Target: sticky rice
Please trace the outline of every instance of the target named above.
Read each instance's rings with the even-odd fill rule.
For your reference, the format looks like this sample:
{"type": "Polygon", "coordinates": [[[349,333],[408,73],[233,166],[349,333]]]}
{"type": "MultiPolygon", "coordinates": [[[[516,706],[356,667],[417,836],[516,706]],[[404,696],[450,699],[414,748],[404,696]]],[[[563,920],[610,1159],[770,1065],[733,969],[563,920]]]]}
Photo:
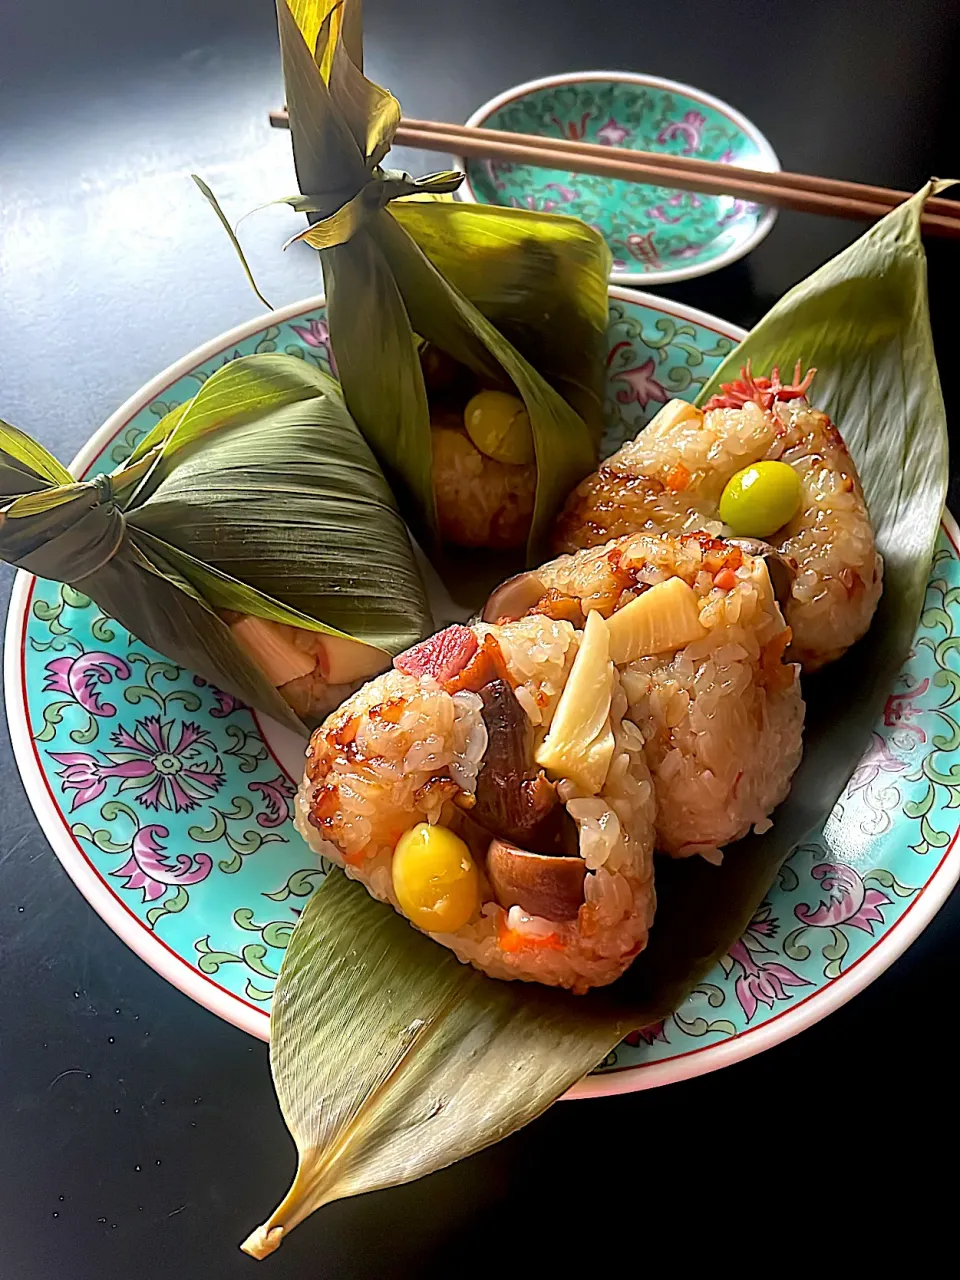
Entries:
{"type": "Polygon", "coordinates": [[[535,577],[547,594],[534,608],[562,609],[567,598],[608,618],[653,585],[678,575],[694,589],[705,634],[675,651],[639,657],[619,671],[631,722],[643,732],[645,759],[654,780],[657,800],[657,849],[674,856],[702,855],[717,861],[720,849],[753,830],[769,828],[771,812],[786,795],[801,756],[804,709],[796,666],[782,661],[790,639],[763,560],[730,543],[701,534],[651,536],[639,534],[555,560],[537,570],[535,577]]]}
{"type": "Polygon", "coordinates": [[[393,885],[392,862],[399,836],[420,822],[446,825],[468,843],[480,871],[480,899],[472,918],[454,933],[430,935],[466,962],[497,978],[533,980],[580,991],[615,980],[645,946],[655,907],[652,863],[655,804],[641,733],[627,718],[627,697],[610,663],[610,722],[616,744],[603,786],[596,795],[585,795],[569,780],[559,779],[555,792],[575,835],[574,856],[583,868],[583,900],[573,918],[557,920],[534,914],[515,903],[497,901],[483,861],[493,834],[472,821],[479,771],[489,762],[488,735],[483,716],[484,673],[473,671],[480,658],[492,656],[491,674],[507,682],[528,721],[535,748],[546,736],[583,636],[570,622],[536,614],[501,626],[479,623],[466,631],[479,656],[461,673],[419,676],[393,669],[364,686],[314,733],[308,752],[305,776],[297,798],[295,823],[313,849],[336,863],[377,897],[402,911],[393,885]]]}
{"type": "Polygon", "coordinates": [[[556,526],[554,545],[559,553],[599,545],[628,533],[705,531],[718,536],[725,532],[717,511],[727,481],[746,466],[766,459],[786,462],[797,474],[803,494],[800,508],[790,522],[767,539],[781,554],[794,560],[797,571],[783,611],[793,634],[790,657],[811,671],[838,657],[868,629],[882,590],[882,568],[856,468],[841,435],[827,415],[812,407],[806,395],[809,377],[796,386],[782,387],[777,379],[754,378],[744,370],[744,382],[728,386],[702,410],[675,401],[669,403],[641,433],[610,458],[571,494],[556,526]]]}

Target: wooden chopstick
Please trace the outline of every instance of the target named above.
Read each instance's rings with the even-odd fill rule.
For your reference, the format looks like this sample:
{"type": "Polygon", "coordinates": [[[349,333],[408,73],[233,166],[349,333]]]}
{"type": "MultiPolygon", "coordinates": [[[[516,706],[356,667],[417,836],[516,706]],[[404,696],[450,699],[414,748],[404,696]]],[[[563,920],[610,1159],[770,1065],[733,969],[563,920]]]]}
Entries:
{"type": "MultiPolygon", "coordinates": [[[[877,203],[891,209],[914,193],[836,179],[781,171],[767,171],[739,167],[676,154],[636,151],[560,138],[454,125],[405,117],[401,126],[402,131],[412,130],[418,133],[445,134],[458,137],[466,141],[487,139],[528,147],[533,141],[538,148],[550,152],[573,152],[588,158],[605,158],[611,154],[622,155],[632,162],[647,163],[678,173],[714,175],[719,168],[732,179],[754,180],[761,175],[779,187],[805,192],[814,190],[837,197],[877,203]]],[[[960,203],[941,198],[930,198],[924,207],[929,213],[953,217],[960,216],[960,203]]]]}
{"type": "MultiPolygon", "coordinates": [[[[397,144],[470,157],[572,171],[619,180],[724,195],[794,210],[864,220],[876,220],[907,198],[910,193],[856,183],[801,174],[754,170],[681,156],[628,150],[569,140],[409,119],[403,119],[394,138],[397,144]]],[[[925,207],[922,222],[923,230],[934,235],[960,237],[960,203],[932,198],[925,207]]],[[[271,123],[278,127],[288,127],[287,112],[271,112],[271,123]]]]}

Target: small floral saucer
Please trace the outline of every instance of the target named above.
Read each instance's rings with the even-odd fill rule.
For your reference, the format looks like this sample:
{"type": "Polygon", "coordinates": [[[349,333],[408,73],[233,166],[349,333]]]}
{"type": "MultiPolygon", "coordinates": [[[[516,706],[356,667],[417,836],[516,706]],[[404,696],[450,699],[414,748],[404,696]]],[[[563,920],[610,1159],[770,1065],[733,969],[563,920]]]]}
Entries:
{"type": "MultiPolygon", "coordinates": [[[[777,212],[728,196],[712,196],[487,160],[462,159],[467,178],[460,195],[470,201],[569,214],[580,218],[604,234],[614,257],[611,281],[622,284],[665,283],[707,274],[744,256],[770,232],[777,212]]],[[[550,77],[521,84],[490,100],[469,118],[467,125],[698,158],[767,171],[779,170],[780,164],[769,142],[750,121],[718,99],[683,84],[650,76],[620,72],[593,71],[550,77]]]]}

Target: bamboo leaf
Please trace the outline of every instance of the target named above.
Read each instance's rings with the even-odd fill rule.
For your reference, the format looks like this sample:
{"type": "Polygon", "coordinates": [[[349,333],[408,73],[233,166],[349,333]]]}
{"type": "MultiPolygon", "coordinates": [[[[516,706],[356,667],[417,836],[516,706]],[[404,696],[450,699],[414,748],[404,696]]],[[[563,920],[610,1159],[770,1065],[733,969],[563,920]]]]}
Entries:
{"type": "MultiPolygon", "coordinates": [[[[332,381],[331,391],[224,427],[198,451],[177,455],[176,465],[152,489],[146,500],[127,512],[128,527],[161,539],[185,558],[172,557],[180,572],[217,607],[243,608],[299,626],[302,616],[324,624],[313,629],[339,631],[395,654],[415,641],[429,624],[430,616],[408,537],[391,493],[367,445],[352,422],[332,381]]],[[[279,356],[294,366],[302,362],[279,356]]]]}
{"type": "Polygon", "coordinates": [[[175,455],[207,434],[220,430],[225,423],[249,422],[273,409],[323,396],[340,398],[336,381],[311,364],[282,355],[268,353],[240,357],[214,372],[190,401],[167,414],[142,441],[126,464],[115,473],[119,476],[158,445],[162,445],[162,461],[150,479],[155,483],[168,472],[175,455]]]}
{"type": "Polygon", "coordinates": [[[609,253],[600,234],[573,220],[493,209],[458,215],[450,201],[412,199],[398,215],[415,228],[427,255],[382,211],[387,202],[449,194],[462,180],[452,170],[420,178],[379,168],[400,118],[394,98],[364,77],[360,68],[360,11],[356,0],[277,0],[294,158],[301,190],[311,196],[311,225],[296,237],[320,250],[327,293],[332,348],[348,407],[392,480],[401,486],[401,509],[434,539],[437,531],[429,411],[415,340],[428,339],[497,386],[516,389],[524,399],[533,429],[538,478],[528,555],[539,551],[559,503],[593,465],[600,435],[609,253]]]}
{"type": "Polygon", "coordinates": [[[317,51],[321,68],[328,55],[330,60],[329,89],[332,102],[341,113],[369,165],[377,166],[389,150],[400,121],[401,106],[394,96],[365,77],[359,62],[355,62],[347,47],[348,23],[354,24],[359,47],[360,5],[340,6],[339,11],[345,18],[338,33],[328,26],[328,48],[317,51]]]}
{"type": "Polygon", "coordinates": [[[542,1111],[544,1096],[558,1096],[617,1044],[628,1024],[604,1011],[596,1015],[554,992],[530,986],[494,982],[458,962],[338,872],[332,872],[309,901],[286,950],[274,996],[271,1024],[271,1062],[284,1116],[300,1151],[297,1176],[283,1204],[242,1246],[257,1258],[267,1256],[306,1215],[330,1200],[412,1180],[502,1138],[542,1111]]]}
{"type": "Polygon", "coordinates": [[[144,642],[291,727],[305,728],[241,648],[215,610],[248,612],[316,632],[348,637],[371,650],[360,665],[367,670],[388,665],[390,656],[417,640],[429,626],[430,614],[410,541],[390,490],[370,450],[346,410],[337,383],[313,367],[289,356],[264,355],[240,358],[210,376],[193,399],[165,416],[127,465],[91,481],[48,485],[16,464],[6,474],[22,478],[22,489],[0,514],[0,554],[7,562],[53,580],[82,585],[83,592],[144,642]]]}
{"type": "Polygon", "coordinates": [[[417,351],[417,343],[401,293],[379,245],[365,227],[348,244],[327,250],[322,257],[330,330],[342,336],[335,352],[339,377],[351,412],[391,480],[430,532],[436,531],[436,507],[433,486],[427,396],[417,351]],[[393,371],[386,389],[379,370],[393,371]]]}
{"type": "MultiPolygon", "coordinates": [[[[553,389],[486,317],[443,276],[387,209],[370,221],[370,234],[380,247],[405,304],[413,328],[419,336],[446,349],[474,368],[481,364],[502,369],[525,402],[533,433],[538,468],[536,503],[529,539],[530,557],[535,558],[545,545],[555,514],[573,487],[590,471],[595,461],[595,449],[585,423],[568,403],[553,389]]],[[[433,212],[445,206],[420,206],[433,212]]],[[[340,370],[340,350],[334,345],[340,370]]],[[[429,450],[429,435],[422,448],[429,450]]]]}
{"type": "MultiPolygon", "coordinates": [[[[375,179],[335,213],[312,224],[286,241],[284,249],[297,242],[304,242],[319,250],[348,242],[371,213],[392,199],[404,199],[414,196],[450,195],[462,183],[464,175],[457,171],[441,171],[416,179],[400,170],[375,170],[375,179]]],[[[304,202],[319,209],[322,202],[311,199],[304,202]]]]}
{"type": "Polygon", "coordinates": [[[87,584],[101,608],[133,634],[174,658],[180,664],[296,731],[303,732],[305,728],[274,687],[235,642],[229,629],[174,569],[155,554],[148,560],[132,546],[129,553],[112,557],[87,584]]]}
{"type": "Polygon", "coordinates": [[[271,309],[271,305],[259,290],[242,248],[235,230],[230,223],[210,187],[197,174],[191,174],[192,179],[213,209],[231,241],[245,273],[252,290],[266,308],[271,309]]]}
{"type": "Polygon", "coordinates": [[[317,249],[326,249],[345,243],[352,238],[368,215],[370,188],[366,186],[334,213],[312,224],[286,241],[283,246],[284,251],[293,244],[302,241],[317,249]]]}
{"type": "Polygon", "coordinates": [[[325,214],[332,213],[357,194],[368,180],[368,169],[363,151],[340,114],[333,106],[325,77],[318,71],[309,37],[318,14],[326,15],[317,25],[318,33],[324,21],[330,22],[334,36],[339,25],[339,7],[322,0],[295,3],[296,18],[289,7],[291,0],[277,0],[277,8],[281,53],[296,174],[301,192],[326,200],[325,214]],[[308,34],[306,43],[298,20],[308,34]]]}
{"type": "Polygon", "coordinates": [[[174,432],[193,402],[193,399],[169,410],[138,444],[129,457],[116,471],[124,472],[164,445],[167,440],[174,432]]]}
{"type": "Polygon", "coordinates": [[[439,208],[413,198],[392,202],[390,211],[448,282],[468,299],[567,401],[586,422],[597,442],[602,434],[610,255],[604,239],[578,219],[529,211],[442,201],[439,208]],[[544,324],[544,316],[557,317],[557,323],[544,324]]]}
{"type": "Polygon", "coordinates": [[[36,441],[9,423],[0,419],[0,496],[25,493],[27,489],[41,487],[43,482],[54,484],[71,483],[72,477],[65,467],[36,441]]]}

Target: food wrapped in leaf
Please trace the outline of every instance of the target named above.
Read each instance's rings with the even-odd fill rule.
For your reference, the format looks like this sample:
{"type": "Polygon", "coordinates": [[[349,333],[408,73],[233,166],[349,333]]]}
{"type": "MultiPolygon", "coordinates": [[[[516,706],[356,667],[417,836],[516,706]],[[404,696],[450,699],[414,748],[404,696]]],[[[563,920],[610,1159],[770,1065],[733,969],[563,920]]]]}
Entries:
{"type": "Polygon", "coordinates": [[[9,425],[0,423],[0,557],[19,568],[78,587],[141,640],[248,703],[296,728],[315,720],[429,628],[429,613],[408,535],[377,462],[347,411],[335,381],[291,356],[257,355],[238,359],[214,373],[190,401],[168,413],[115,472],[78,481],[40,445],[9,425]]]}
{"type": "MultiPolygon", "coordinates": [[[[537,984],[493,982],[461,964],[338,873],[328,877],[309,902],[291,939],[276,988],[271,1025],[271,1063],[282,1110],[300,1153],[297,1174],[283,1201],[243,1247],[262,1258],[314,1209],[339,1198],[408,1181],[439,1169],[503,1137],[539,1114],[634,1027],[651,1025],[670,1015],[740,938],[787,856],[831,815],[828,838],[836,851],[863,845],[855,809],[834,806],[858,762],[910,645],[922,607],[947,480],[947,433],[926,304],[926,280],[919,217],[933,182],[779,302],[703,390],[704,401],[733,379],[749,357],[755,369],[786,368],[799,350],[818,368],[818,401],[839,419],[857,466],[884,563],[884,588],[876,621],[856,651],[830,665],[808,684],[804,755],[769,831],[749,833],[716,867],[700,858],[662,859],[657,868],[657,915],[646,947],[618,981],[578,997],[537,984]]],[[[546,594],[527,578],[498,594],[499,613],[518,618],[546,594]]],[[[547,600],[554,622],[576,626],[579,595],[573,601],[547,600]]],[[[642,619],[648,637],[668,619],[685,620],[676,600],[662,616],[642,619]]],[[[612,613],[606,627],[651,597],[656,585],[612,613]]],[[[773,561],[760,548],[774,591],[784,586],[773,561]]],[[[602,764],[602,730],[590,757],[602,764]]],[[[710,588],[732,595],[726,576],[710,588]]]]}
{"type": "Polygon", "coordinates": [[[404,512],[426,533],[460,545],[539,551],[561,501],[594,464],[602,425],[609,252],[600,234],[577,220],[533,212],[460,204],[434,197],[455,190],[463,175],[446,171],[419,179],[381,167],[401,117],[398,101],[363,76],[359,0],[277,0],[280,39],[294,157],[301,194],[289,202],[310,215],[312,225],[298,237],[319,249],[327,297],[331,344],[347,405],[397,490],[404,512]]]}
{"type": "Polygon", "coordinates": [[[840,657],[868,629],[882,592],[882,566],[856,466],[841,434],[827,415],[812,406],[808,397],[815,370],[803,375],[798,363],[792,380],[783,383],[776,367],[770,377],[755,376],[748,365],[737,380],[723,384],[701,409],[678,399],[666,403],[649,425],[578,486],[566,503],[553,535],[556,551],[601,545],[611,538],[638,530],[705,530],[712,534],[731,533],[765,541],[793,568],[783,604],[793,635],[789,656],[810,671],[840,657]]]}

